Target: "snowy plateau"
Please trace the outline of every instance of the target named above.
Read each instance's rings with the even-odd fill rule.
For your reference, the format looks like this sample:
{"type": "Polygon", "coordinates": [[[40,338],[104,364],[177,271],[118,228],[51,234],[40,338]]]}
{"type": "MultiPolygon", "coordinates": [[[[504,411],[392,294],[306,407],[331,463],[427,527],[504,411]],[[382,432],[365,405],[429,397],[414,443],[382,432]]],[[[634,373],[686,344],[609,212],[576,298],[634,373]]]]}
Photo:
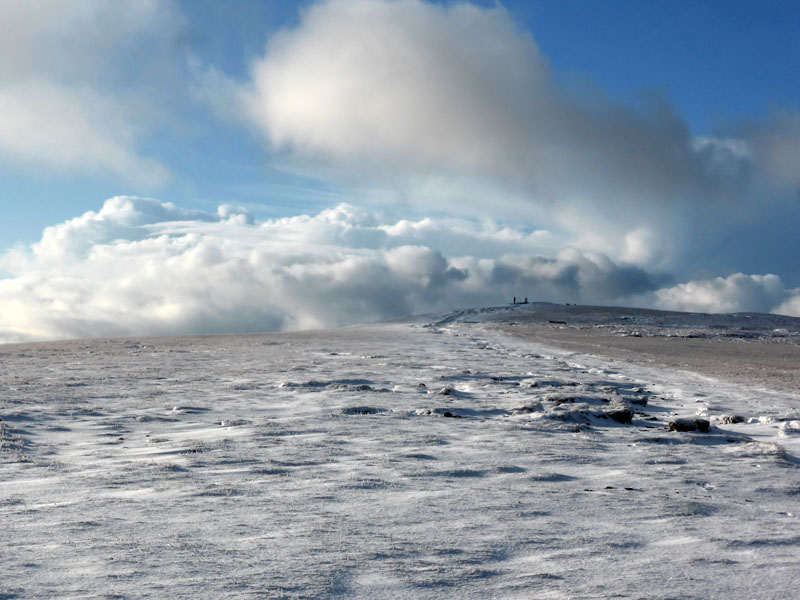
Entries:
{"type": "Polygon", "coordinates": [[[89,340],[0,345],[0,598],[487,598],[796,599],[800,595],[800,319],[757,314],[713,315],[525,304],[324,331],[254,335],[89,340]]]}

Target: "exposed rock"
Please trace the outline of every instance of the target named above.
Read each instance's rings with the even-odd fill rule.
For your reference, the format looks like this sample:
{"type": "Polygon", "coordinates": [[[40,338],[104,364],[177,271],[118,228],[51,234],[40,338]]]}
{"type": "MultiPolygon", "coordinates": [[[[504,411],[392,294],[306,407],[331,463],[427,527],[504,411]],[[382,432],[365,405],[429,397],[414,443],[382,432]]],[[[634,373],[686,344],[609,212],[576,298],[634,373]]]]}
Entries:
{"type": "Polygon", "coordinates": [[[633,409],[629,407],[620,407],[615,409],[607,411],[605,414],[610,418],[615,421],[621,424],[631,424],[634,413],[633,409]]]}
{"type": "Polygon", "coordinates": [[[566,396],[547,396],[544,401],[555,403],[556,406],[560,406],[561,404],[570,403],[575,403],[577,399],[576,397],[566,396]]]}
{"type": "Polygon", "coordinates": [[[530,414],[536,412],[543,412],[544,408],[540,402],[537,402],[529,404],[510,410],[512,415],[526,414],[530,414]]]}
{"type": "Polygon", "coordinates": [[[710,423],[708,420],[699,418],[679,418],[669,422],[669,431],[686,432],[693,432],[697,431],[705,433],[709,431],[710,423]]]}
{"type": "Polygon", "coordinates": [[[415,411],[415,414],[423,416],[439,416],[447,418],[463,418],[462,415],[455,414],[448,410],[441,408],[436,408],[432,409],[419,409],[415,411]]]}
{"type": "Polygon", "coordinates": [[[352,407],[347,407],[342,409],[342,414],[349,415],[365,415],[376,414],[386,412],[386,410],[381,408],[374,407],[368,406],[356,406],[352,407]]]}

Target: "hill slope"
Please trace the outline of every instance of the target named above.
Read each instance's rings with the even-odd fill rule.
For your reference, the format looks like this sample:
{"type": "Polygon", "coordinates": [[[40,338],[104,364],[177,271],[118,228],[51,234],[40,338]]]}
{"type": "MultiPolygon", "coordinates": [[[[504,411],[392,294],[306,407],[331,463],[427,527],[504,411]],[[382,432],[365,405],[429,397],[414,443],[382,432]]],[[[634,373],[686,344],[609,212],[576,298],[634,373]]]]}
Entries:
{"type": "MultiPolygon", "coordinates": [[[[793,598],[797,596],[800,407],[798,394],[761,384],[756,387],[641,360],[630,363],[610,354],[595,356],[542,343],[538,332],[577,331],[582,345],[608,323],[586,309],[537,313],[537,304],[486,311],[467,311],[422,322],[379,324],[332,331],[266,335],[84,341],[0,346],[0,513],[3,525],[1,598],[125,597],[472,598],[793,598]],[[704,426],[709,431],[669,431],[669,424],[704,426]],[[582,316],[586,323],[549,323],[582,316]]],[[[734,324],[715,329],[712,317],[697,317],[703,330],[736,333],[734,324]]],[[[668,327],[636,321],[624,328],[668,327]]]]}

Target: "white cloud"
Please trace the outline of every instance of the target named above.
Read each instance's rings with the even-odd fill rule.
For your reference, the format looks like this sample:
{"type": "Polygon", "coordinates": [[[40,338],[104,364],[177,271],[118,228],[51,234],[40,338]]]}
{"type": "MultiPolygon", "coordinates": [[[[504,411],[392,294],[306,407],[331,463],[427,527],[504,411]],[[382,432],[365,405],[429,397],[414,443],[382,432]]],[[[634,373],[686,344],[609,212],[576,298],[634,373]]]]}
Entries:
{"type": "Polygon", "coordinates": [[[179,21],[179,16],[171,0],[130,0],[123,2],[112,0],[83,0],[79,2],[63,2],[59,0],[41,0],[21,1],[12,0],[0,3],[0,20],[4,25],[4,32],[0,39],[0,53],[3,57],[0,67],[0,80],[5,81],[22,79],[33,73],[37,76],[66,83],[100,77],[111,77],[118,58],[123,55],[141,51],[141,41],[158,46],[160,51],[179,21]]]}
{"type": "Polygon", "coordinates": [[[456,5],[448,9],[416,2],[337,2],[317,4],[305,13],[302,28],[273,37],[266,56],[254,66],[253,113],[276,145],[289,145],[302,153],[318,153],[361,161],[373,157],[414,163],[421,168],[430,163],[480,168],[497,168],[511,139],[515,138],[513,110],[507,118],[504,113],[522,101],[521,92],[532,91],[525,104],[537,103],[539,79],[550,77],[532,39],[521,34],[501,10],[486,12],[468,5],[456,5]],[[498,64],[521,62],[530,69],[521,70],[516,86],[498,64]],[[477,43],[491,37],[493,44],[477,43]],[[507,99],[497,106],[497,99],[505,95],[507,99]]]}
{"type": "MultiPolygon", "coordinates": [[[[329,0],[315,3],[302,12],[297,24],[272,36],[263,55],[253,65],[250,79],[237,90],[250,123],[265,137],[275,161],[285,168],[344,184],[373,205],[393,204],[422,211],[521,220],[553,233],[560,245],[567,244],[648,269],[668,270],[687,280],[702,272],[752,271],[754,260],[747,260],[747,247],[731,252],[731,229],[740,230],[762,269],[796,279],[800,273],[787,256],[788,243],[764,244],[758,240],[791,235],[775,224],[798,222],[800,207],[790,197],[797,186],[797,117],[793,113],[723,132],[717,137],[696,138],[668,101],[657,94],[643,95],[638,104],[613,101],[599,86],[573,91],[562,86],[530,34],[520,28],[501,5],[485,8],[463,3],[430,3],[419,0],[329,0]]],[[[225,81],[226,98],[235,97],[230,79],[225,81]]]]}
{"type": "Polygon", "coordinates": [[[676,310],[727,312],[743,310],[800,314],[800,290],[787,290],[776,275],[741,275],[669,286],[666,277],[614,260],[603,254],[566,247],[542,250],[537,235],[463,219],[457,227],[445,226],[432,217],[414,221],[394,221],[376,213],[344,204],[315,214],[257,222],[243,209],[222,205],[216,214],[184,209],[173,204],[135,197],[117,197],[107,200],[102,208],[45,229],[40,242],[3,254],[0,265],[10,276],[0,281],[0,341],[129,335],[267,331],[335,326],[464,307],[507,303],[513,296],[540,301],[610,304],[634,303],[676,310]]]}
{"type": "Polygon", "coordinates": [[[150,121],[152,106],[141,84],[149,77],[157,78],[156,72],[164,65],[164,50],[181,22],[171,2],[154,0],[59,2],[55,0],[38,0],[34,2],[0,2],[0,21],[3,25],[0,47],[0,156],[4,160],[67,172],[112,173],[126,181],[152,186],[162,183],[167,178],[167,168],[139,154],[138,145],[143,136],[142,125],[150,121]]]}
{"type": "Polygon", "coordinates": [[[89,89],[54,86],[43,82],[27,82],[22,84],[0,86],[0,156],[8,161],[39,164],[62,171],[89,171],[96,173],[111,172],[125,180],[152,186],[162,184],[168,177],[167,169],[152,159],[140,158],[134,149],[138,132],[132,114],[118,101],[89,89]]]}
{"type": "Polygon", "coordinates": [[[725,278],[719,277],[712,279],[694,281],[655,291],[655,303],[658,308],[670,310],[716,313],[749,312],[776,312],[784,314],[796,314],[778,309],[786,301],[789,294],[780,278],[774,274],[760,275],[749,275],[738,273],[725,278]]]}
{"type": "Polygon", "coordinates": [[[773,313],[777,314],[800,317],[800,288],[789,290],[789,297],[781,304],[773,309],[773,313]]]}
{"type": "MultiPolygon", "coordinates": [[[[155,200],[143,198],[119,196],[107,200],[99,212],[89,211],[62,224],[45,228],[41,240],[32,246],[32,252],[39,264],[60,265],[83,260],[97,245],[112,244],[119,240],[130,242],[141,241],[152,235],[148,227],[158,223],[162,226],[179,222],[198,222],[215,220],[213,217],[199,211],[183,209],[171,203],[163,203],[155,200]]],[[[224,220],[229,218],[227,206],[220,211],[219,217],[224,220]]]]}
{"type": "Polygon", "coordinates": [[[694,140],[685,124],[664,100],[650,100],[638,108],[614,103],[596,89],[593,97],[577,97],[560,86],[532,37],[519,28],[501,5],[486,9],[467,4],[436,5],[414,0],[383,1],[331,0],[313,5],[303,13],[299,25],[273,36],[263,57],[254,64],[251,83],[242,90],[251,117],[272,145],[295,168],[373,188],[398,187],[405,201],[452,211],[522,217],[568,234],[577,245],[642,265],[673,265],[682,257],[683,236],[693,223],[742,200],[747,176],[747,146],[743,140],[694,140]]]}
{"type": "Polygon", "coordinates": [[[536,235],[464,221],[459,229],[450,229],[429,218],[414,222],[385,221],[379,214],[344,205],[320,213],[255,223],[244,210],[223,206],[213,215],[142,198],[118,197],[107,200],[102,208],[44,230],[41,240],[29,248],[6,253],[0,264],[11,276],[0,281],[0,340],[14,340],[96,336],[255,331],[333,326],[473,305],[504,303],[514,296],[557,301],[608,301],[654,289],[654,279],[639,268],[617,264],[604,256],[566,249],[553,259],[529,253],[537,245],[536,235]]]}

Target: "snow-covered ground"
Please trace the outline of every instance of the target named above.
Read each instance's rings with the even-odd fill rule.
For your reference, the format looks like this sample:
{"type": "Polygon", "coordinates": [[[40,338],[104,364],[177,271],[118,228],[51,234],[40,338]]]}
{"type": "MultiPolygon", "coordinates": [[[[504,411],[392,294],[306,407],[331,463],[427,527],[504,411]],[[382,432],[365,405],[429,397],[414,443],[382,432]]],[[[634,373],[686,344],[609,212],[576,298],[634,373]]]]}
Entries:
{"type": "MultiPolygon", "coordinates": [[[[414,321],[293,334],[81,341],[0,346],[0,566],[0,598],[798,598],[800,588],[800,392],[759,380],[757,386],[649,361],[624,361],[612,352],[601,356],[541,343],[526,323],[539,320],[548,328],[570,327],[567,318],[540,305],[523,305],[414,321]],[[676,419],[710,428],[706,433],[667,430],[676,419]]],[[[643,324],[641,311],[609,316],[637,324],[632,337],[657,335],[656,328],[671,328],[686,339],[736,332],[742,317],[718,326],[713,318],[643,324]]],[[[800,329],[791,320],[766,324],[764,344],[795,343],[800,329]]],[[[582,325],[608,332],[598,318],[583,315],[582,325]]]]}

